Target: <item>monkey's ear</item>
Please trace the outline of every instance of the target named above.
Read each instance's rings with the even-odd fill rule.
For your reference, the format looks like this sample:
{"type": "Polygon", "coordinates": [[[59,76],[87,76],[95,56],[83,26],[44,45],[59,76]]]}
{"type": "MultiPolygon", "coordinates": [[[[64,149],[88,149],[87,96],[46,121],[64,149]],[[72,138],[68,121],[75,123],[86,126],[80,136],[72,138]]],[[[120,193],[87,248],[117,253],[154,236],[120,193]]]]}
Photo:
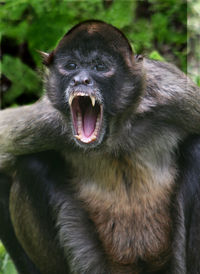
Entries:
{"type": "Polygon", "coordinates": [[[54,54],[53,51],[51,53],[47,53],[39,50],[36,51],[39,53],[42,58],[42,63],[47,66],[49,66],[51,63],[53,59],[54,54]]]}
{"type": "Polygon", "coordinates": [[[143,56],[139,54],[136,54],[135,57],[136,61],[143,61],[143,56]]]}

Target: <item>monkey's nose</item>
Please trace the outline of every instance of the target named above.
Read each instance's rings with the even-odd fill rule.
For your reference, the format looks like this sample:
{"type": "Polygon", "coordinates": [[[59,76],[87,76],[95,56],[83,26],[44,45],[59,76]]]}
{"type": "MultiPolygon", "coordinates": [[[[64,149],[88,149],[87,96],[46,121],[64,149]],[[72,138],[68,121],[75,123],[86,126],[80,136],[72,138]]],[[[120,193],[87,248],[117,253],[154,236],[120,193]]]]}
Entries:
{"type": "Polygon", "coordinates": [[[77,76],[76,74],[72,80],[71,84],[74,86],[81,85],[81,84],[84,85],[92,85],[92,80],[88,74],[84,72],[81,73],[80,72],[77,76]]]}

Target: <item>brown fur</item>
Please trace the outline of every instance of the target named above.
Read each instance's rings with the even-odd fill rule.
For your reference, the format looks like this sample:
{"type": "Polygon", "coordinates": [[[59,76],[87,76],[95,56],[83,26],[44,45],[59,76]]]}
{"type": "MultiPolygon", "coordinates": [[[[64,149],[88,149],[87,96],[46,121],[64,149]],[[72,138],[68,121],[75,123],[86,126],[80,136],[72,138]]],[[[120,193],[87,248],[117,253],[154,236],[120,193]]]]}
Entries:
{"type": "Polygon", "coordinates": [[[90,182],[85,183],[86,178],[82,178],[82,183],[80,188],[79,186],[80,199],[84,201],[91,218],[94,222],[105,250],[111,262],[113,269],[113,273],[121,273],[116,272],[120,265],[123,266],[123,272],[130,273],[124,269],[125,266],[131,269],[137,265],[138,260],[142,260],[154,268],[160,268],[161,264],[160,257],[163,265],[166,261],[170,250],[171,240],[171,225],[169,209],[170,199],[173,188],[173,182],[176,171],[173,168],[169,169],[169,173],[162,177],[158,173],[157,177],[150,168],[140,161],[140,155],[134,155],[134,160],[128,157],[119,160],[108,158],[99,160],[93,156],[93,165],[85,156],[81,166],[79,165],[80,175],[85,170],[91,172],[90,182]],[[90,163],[86,169],[85,163],[90,163]],[[98,166],[97,170],[94,166],[98,166]]]}
{"type": "Polygon", "coordinates": [[[101,30],[101,26],[98,25],[100,24],[92,24],[92,25],[89,29],[88,27],[88,31],[87,29],[88,33],[92,35],[93,33],[97,33],[101,30]]]}

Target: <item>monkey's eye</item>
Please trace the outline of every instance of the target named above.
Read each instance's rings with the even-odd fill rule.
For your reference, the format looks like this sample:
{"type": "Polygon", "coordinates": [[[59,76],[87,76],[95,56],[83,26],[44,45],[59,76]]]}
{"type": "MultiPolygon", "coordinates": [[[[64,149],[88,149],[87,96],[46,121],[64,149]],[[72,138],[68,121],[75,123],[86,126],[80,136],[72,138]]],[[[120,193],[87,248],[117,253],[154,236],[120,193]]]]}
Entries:
{"type": "Polygon", "coordinates": [[[99,71],[106,71],[107,69],[106,65],[102,64],[104,63],[98,63],[100,64],[96,64],[94,67],[94,70],[99,71]]]}
{"type": "Polygon", "coordinates": [[[70,70],[75,70],[77,68],[77,64],[73,63],[69,63],[65,65],[65,69],[70,70]]]}

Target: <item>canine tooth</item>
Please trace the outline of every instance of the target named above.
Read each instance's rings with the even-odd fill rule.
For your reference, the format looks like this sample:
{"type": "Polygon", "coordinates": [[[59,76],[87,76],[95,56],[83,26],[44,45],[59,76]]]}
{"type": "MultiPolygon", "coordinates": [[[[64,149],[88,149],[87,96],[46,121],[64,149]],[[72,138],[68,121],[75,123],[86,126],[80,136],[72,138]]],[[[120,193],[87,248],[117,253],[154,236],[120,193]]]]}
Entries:
{"type": "Polygon", "coordinates": [[[75,95],[71,95],[69,98],[69,105],[71,106],[74,96],[75,95]]]}
{"type": "Polygon", "coordinates": [[[91,95],[90,94],[90,98],[92,103],[93,108],[95,105],[95,97],[91,95]]]}
{"type": "Polygon", "coordinates": [[[91,142],[92,141],[96,140],[96,136],[94,136],[91,138],[91,142]]]}
{"type": "Polygon", "coordinates": [[[75,138],[79,140],[81,139],[79,135],[74,135],[75,138]]]}

